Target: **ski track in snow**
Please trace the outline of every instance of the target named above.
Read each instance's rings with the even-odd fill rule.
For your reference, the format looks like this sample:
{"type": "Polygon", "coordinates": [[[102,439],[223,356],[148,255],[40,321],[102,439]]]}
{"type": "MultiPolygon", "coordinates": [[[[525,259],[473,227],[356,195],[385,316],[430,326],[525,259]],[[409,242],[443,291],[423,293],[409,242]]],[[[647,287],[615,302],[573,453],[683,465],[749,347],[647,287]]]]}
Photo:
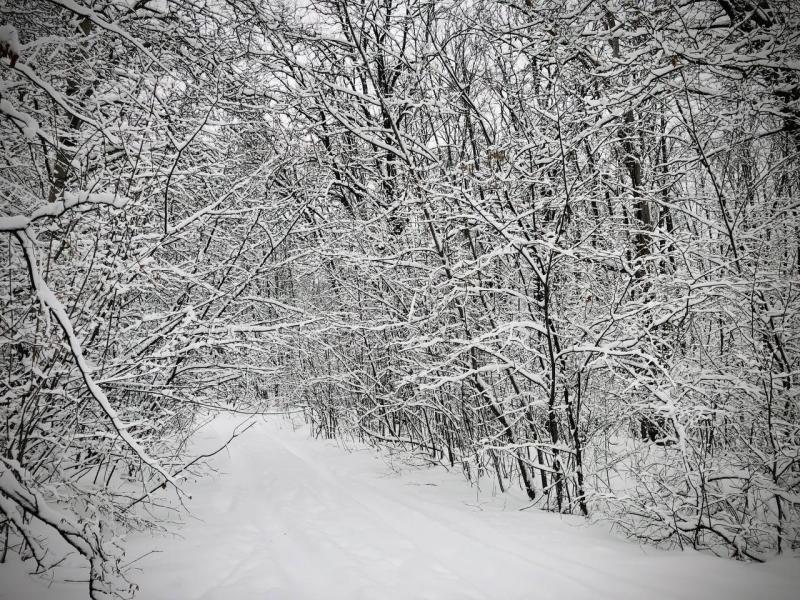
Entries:
{"type": "MultiPolygon", "coordinates": [[[[139,600],[328,600],[417,599],[421,600],[546,599],[755,599],[796,599],[800,593],[800,565],[795,557],[761,565],[743,564],[693,552],[665,552],[613,538],[599,528],[584,526],[584,520],[539,512],[515,510],[524,503],[517,497],[493,497],[488,491],[479,495],[458,474],[436,469],[392,469],[380,455],[368,449],[347,453],[331,442],[310,439],[305,429],[294,431],[288,422],[276,420],[255,425],[212,461],[219,473],[186,485],[194,498],[187,502],[192,514],[173,536],[134,535],[128,544],[128,561],[137,559],[129,576],[140,585],[139,600]]],[[[19,562],[0,566],[0,597],[16,600],[85,599],[85,587],[73,584],[46,585],[21,577],[19,562]]],[[[197,446],[205,450],[221,443],[237,422],[222,417],[198,434],[197,446]]]]}

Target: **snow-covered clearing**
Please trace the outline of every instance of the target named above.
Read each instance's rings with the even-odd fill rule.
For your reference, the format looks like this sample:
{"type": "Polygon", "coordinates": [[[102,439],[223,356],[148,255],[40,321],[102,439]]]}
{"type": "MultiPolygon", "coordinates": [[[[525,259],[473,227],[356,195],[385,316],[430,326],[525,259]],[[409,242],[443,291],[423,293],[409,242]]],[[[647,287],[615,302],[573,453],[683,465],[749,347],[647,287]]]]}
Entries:
{"type": "MultiPolygon", "coordinates": [[[[585,526],[584,521],[535,511],[519,511],[522,499],[472,489],[459,474],[437,469],[400,468],[369,448],[347,452],[331,442],[310,439],[305,428],[295,431],[289,423],[277,419],[256,425],[233,442],[229,450],[212,459],[218,473],[187,485],[194,498],[187,502],[192,514],[173,536],[138,535],[129,541],[128,556],[136,560],[129,575],[141,586],[139,597],[144,600],[311,599],[615,599],[763,599],[798,598],[800,571],[795,557],[760,565],[738,563],[692,552],[663,552],[614,538],[600,528],[585,526]]],[[[85,598],[85,587],[78,584],[47,584],[23,578],[20,563],[0,565],[0,599],[33,600],[85,598]]],[[[198,434],[197,447],[210,448],[226,439],[236,423],[228,418],[217,420],[198,434]]]]}

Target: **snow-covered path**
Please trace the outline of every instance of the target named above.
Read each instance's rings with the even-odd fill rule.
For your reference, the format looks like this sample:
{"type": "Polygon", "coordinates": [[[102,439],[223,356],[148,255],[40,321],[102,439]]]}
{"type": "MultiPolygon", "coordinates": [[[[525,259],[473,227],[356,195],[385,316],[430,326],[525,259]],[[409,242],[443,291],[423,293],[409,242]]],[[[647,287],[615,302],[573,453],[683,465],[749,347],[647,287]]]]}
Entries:
{"type": "MultiPolygon", "coordinates": [[[[294,432],[286,422],[257,426],[235,441],[228,458],[217,462],[224,474],[197,484],[193,511],[202,522],[187,526],[179,540],[162,541],[164,552],[140,561],[142,597],[154,600],[256,598],[273,600],[411,598],[449,599],[644,598],[797,598],[799,578],[782,577],[765,569],[700,555],[648,551],[552,515],[511,509],[504,511],[497,501],[482,503],[459,475],[433,470],[395,472],[374,451],[345,452],[331,443],[309,439],[305,431],[294,432]]],[[[208,432],[211,437],[223,438],[221,425],[208,432]]]]}
{"type": "MultiPolygon", "coordinates": [[[[599,529],[582,526],[581,521],[533,511],[520,511],[485,492],[478,496],[459,475],[438,470],[393,470],[380,455],[366,449],[348,453],[332,443],[309,439],[305,430],[295,432],[287,422],[258,423],[233,443],[228,453],[214,458],[219,474],[191,485],[193,515],[174,537],[138,536],[130,542],[129,557],[143,556],[130,576],[142,587],[138,597],[144,600],[461,599],[676,599],[797,598],[800,588],[796,558],[765,565],[742,564],[693,553],[663,553],[609,537],[599,529]]],[[[200,443],[208,447],[225,438],[234,423],[225,418],[202,432],[200,443]]]]}

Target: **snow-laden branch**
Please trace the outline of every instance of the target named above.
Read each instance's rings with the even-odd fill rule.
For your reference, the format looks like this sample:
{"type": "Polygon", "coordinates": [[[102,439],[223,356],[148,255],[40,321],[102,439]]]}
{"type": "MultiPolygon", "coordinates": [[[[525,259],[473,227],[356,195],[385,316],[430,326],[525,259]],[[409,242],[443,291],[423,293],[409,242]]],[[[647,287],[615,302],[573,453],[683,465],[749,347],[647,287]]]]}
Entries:
{"type": "Polygon", "coordinates": [[[40,493],[29,488],[26,484],[35,480],[17,461],[0,456],[0,511],[27,543],[41,567],[48,550],[47,541],[39,540],[40,533],[28,517],[31,516],[51,529],[88,561],[90,566],[89,598],[93,600],[122,598],[120,580],[124,579],[103,544],[101,533],[95,523],[88,519],[82,519],[74,514],[67,513],[54,507],[44,499],[40,493]]]}
{"type": "Polygon", "coordinates": [[[36,220],[47,217],[54,218],[62,215],[73,208],[86,205],[104,205],[120,209],[127,204],[128,198],[109,193],[65,192],[62,200],[49,203],[35,210],[29,215],[0,216],[0,232],[17,232],[24,231],[36,220]]]}
{"type": "Polygon", "coordinates": [[[16,461],[0,456],[0,509],[21,531],[25,531],[26,527],[18,512],[10,503],[12,502],[44,523],[57,530],[62,536],[72,546],[82,555],[88,558],[96,553],[91,535],[87,535],[86,531],[69,516],[51,506],[38,494],[27,488],[22,482],[33,479],[16,461]]]}
{"type": "Polygon", "coordinates": [[[35,294],[42,304],[47,307],[54,316],[66,336],[71,352],[80,371],[85,384],[93,397],[107,416],[116,432],[119,436],[143,462],[156,471],[179,490],[176,479],[143,449],[127,430],[127,426],[119,417],[101,388],[94,380],[91,374],[91,370],[84,357],[80,343],[74,331],[70,320],[64,306],[51,290],[41,276],[37,264],[33,244],[28,231],[23,229],[14,231],[15,236],[22,246],[35,294]]]}
{"type": "Polygon", "coordinates": [[[68,102],[66,97],[52,85],[43,79],[29,66],[23,63],[17,63],[14,69],[21,73],[34,84],[44,91],[55,102],[66,112],[72,117],[91,126],[98,131],[102,132],[107,139],[115,143],[119,141],[116,135],[110,132],[100,123],[91,117],[83,113],[68,102]]]}
{"type": "Polygon", "coordinates": [[[169,72],[169,70],[162,64],[160,60],[144,47],[144,45],[127,32],[115,24],[107,21],[94,11],[71,0],[49,0],[52,4],[66,9],[77,15],[81,16],[88,19],[95,25],[105,30],[118,36],[137,48],[141,52],[151,60],[169,72]]]}
{"type": "Polygon", "coordinates": [[[4,114],[21,126],[23,134],[28,140],[32,140],[37,136],[52,146],[57,146],[54,140],[47,134],[43,131],[36,120],[28,114],[17,109],[6,99],[0,99],[0,113],[4,114]]]}

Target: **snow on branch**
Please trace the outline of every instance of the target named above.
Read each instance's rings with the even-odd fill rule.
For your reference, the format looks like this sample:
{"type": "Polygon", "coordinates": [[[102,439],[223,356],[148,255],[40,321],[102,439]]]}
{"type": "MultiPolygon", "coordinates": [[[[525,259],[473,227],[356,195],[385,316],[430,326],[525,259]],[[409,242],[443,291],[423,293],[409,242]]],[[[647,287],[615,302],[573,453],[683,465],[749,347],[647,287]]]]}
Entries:
{"type": "Polygon", "coordinates": [[[9,499],[25,511],[56,530],[82,555],[89,558],[96,552],[91,535],[64,513],[48,505],[40,495],[27,488],[22,482],[32,479],[16,461],[0,456],[0,509],[21,531],[25,531],[26,527],[22,519],[17,518],[17,512],[9,503],[9,499]]]}
{"type": "MultiPolygon", "coordinates": [[[[18,110],[6,99],[0,99],[0,113],[4,114],[21,126],[23,134],[28,140],[34,140],[37,136],[52,146],[57,146],[56,142],[42,130],[37,121],[27,113],[18,110]]],[[[0,55],[2,55],[2,47],[0,47],[0,55]]]]}
{"type": "Polygon", "coordinates": [[[124,587],[124,579],[103,544],[98,526],[89,519],[83,519],[55,508],[43,498],[41,494],[28,488],[26,484],[34,479],[17,461],[0,456],[0,512],[6,517],[29,546],[37,563],[41,567],[48,551],[47,542],[39,539],[40,534],[26,515],[31,516],[55,532],[90,563],[89,598],[95,600],[110,598],[120,598],[124,587]]]}
{"type": "Polygon", "coordinates": [[[143,462],[156,471],[179,490],[178,484],[175,478],[142,448],[139,444],[127,430],[126,424],[122,422],[103,391],[93,378],[91,374],[91,370],[84,357],[80,343],[74,331],[70,320],[64,306],[47,285],[39,272],[32,241],[27,230],[14,230],[14,234],[22,246],[32,284],[37,297],[52,313],[66,336],[71,352],[80,371],[85,384],[93,397],[111,422],[117,434],[143,462]]]}
{"type": "Polygon", "coordinates": [[[66,9],[77,15],[88,19],[95,25],[105,30],[118,36],[134,46],[155,63],[158,64],[164,68],[160,61],[137,40],[127,32],[115,24],[107,21],[94,11],[71,0],[49,0],[52,4],[66,9]]]}
{"type": "Polygon", "coordinates": [[[52,85],[37,75],[37,73],[29,66],[23,63],[19,63],[13,68],[17,71],[21,73],[34,84],[45,92],[65,111],[72,117],[89,125],[104,134],[110,142],[118,143],[118,138],[112,133],[104,128],[99,122],[83,113],[71,104],[64,95],[52,85]]]}
{"type": "Polygon", "coordinates": [[[26,230],[35,220],[47,217],[55,218],[61,216],[69,210],[83,205],[105,205],[120,209],[127,204],[128,198],[109,193],[65,192],[63,200],[49,203],[35,210],[28,216],[21,215],[9,216],[0,216],[0,232],[14,232],[26,230]]]}

